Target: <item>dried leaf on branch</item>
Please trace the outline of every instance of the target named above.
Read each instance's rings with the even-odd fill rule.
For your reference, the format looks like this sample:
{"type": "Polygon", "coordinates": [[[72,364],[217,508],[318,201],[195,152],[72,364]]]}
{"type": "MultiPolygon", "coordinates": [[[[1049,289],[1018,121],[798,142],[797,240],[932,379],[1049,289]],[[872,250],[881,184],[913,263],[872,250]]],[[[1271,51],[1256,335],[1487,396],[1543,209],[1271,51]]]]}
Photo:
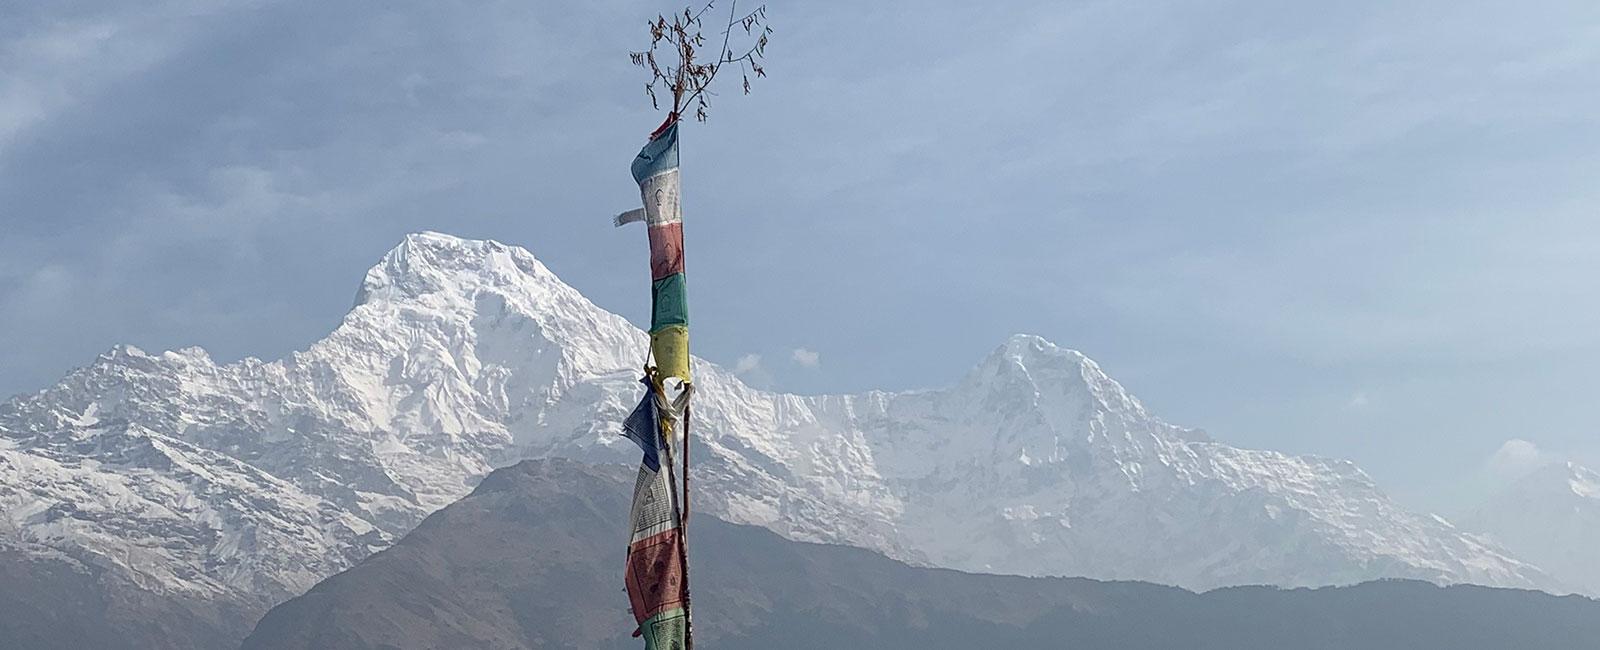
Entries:
{"type": "Polygon", "coordinates": [[[703,122],[707,119],[712,83],[724,66],[737,63],[741,71],[743,94],[750,94],[752,73],[757,79],[766,77],[762,63],[772,30],[767,23],[765,4],[746,14],[737,13],[737,0],[730,0],[727,20],[719,34],[724,37],[714,57],[707,57],[703,18],[715,8],[716,0],[711,0],[697,11],[687,8],[669,18],[662,14],[648,25],[651,38],[650,49],[629,53],[633,64],[648,69],[652,76],[645,89],[653,107],[660,108],[657,89],[664,89],[672,99],[671,114],[680,116],[693,106],[696,119],[703,122]],[[743,33],[735,40],[735,31],[743,33]]]}

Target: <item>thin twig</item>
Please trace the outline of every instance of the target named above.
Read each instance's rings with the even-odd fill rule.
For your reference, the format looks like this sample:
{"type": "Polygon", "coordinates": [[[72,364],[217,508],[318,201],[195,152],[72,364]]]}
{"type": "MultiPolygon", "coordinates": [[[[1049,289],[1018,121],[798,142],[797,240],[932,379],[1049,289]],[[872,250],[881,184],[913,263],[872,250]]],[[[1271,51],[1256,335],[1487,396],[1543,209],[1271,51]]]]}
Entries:
{"type": "Polygon", "coordinates": [[[651,71],[652,77],[645,90],[653,105],[658,107],[657,83],[672,94],[671,115],[680,115],[692,106],[700,122],[705,120],[710,98],[717,95],[711,87],[726,64],[738,62],[743,76],[743,92],[749,94],[752,73],[757,77],[765,77],[764,70],[759,63],[772,30],[765,23],[765,5],[742,15],[738,13],[737,0],[730,0],[729,12],[722,31],[724,38],[715,57],[707,57],[705,63],[700,63],[706,39],[702,30],[704,16],[715,7],[716,0],[709,0],[698,11],[688,8],[674,14],[670,22],[663,14],[650,22],[651,46],[647,50],[629,53],[632,62],[651,71]],[[755,41],[737,57],[732,48],[732,33],[737,26],[755,41]],[[664,61],[657,55],[663,44],[672,48],[675,59],[664,61]]]}
{"type": "Polygon", "coordinates": [[[714,79],[723,64],[730,62],[723,59],[723,54],[727,52],[727,47],[732,29],[734,13],[736,9],[737,0],[733,0],[730,4],[730,22],[724,32],[725,37],[719,55],[719,61],[712,68],[704,83],[700,85],[683,105],[691,105],[699,98],[714,79]]]}

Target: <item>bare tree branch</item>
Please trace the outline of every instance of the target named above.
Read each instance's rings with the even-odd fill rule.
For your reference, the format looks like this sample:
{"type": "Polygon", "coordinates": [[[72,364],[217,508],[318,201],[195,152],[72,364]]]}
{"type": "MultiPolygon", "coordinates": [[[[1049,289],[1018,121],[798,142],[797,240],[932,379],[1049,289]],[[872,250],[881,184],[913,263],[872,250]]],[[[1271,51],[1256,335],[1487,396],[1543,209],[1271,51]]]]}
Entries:
{"type": "Polygon", "coordinates": [[[702,18],[714,7],[717,0],[710,0],[696,11],[688,7],[670,18],[660,15],[648,25],[652,41],[648,50],[630,53],[631,63],[651,71],[651,80],[645,87],[654,107],[659,108],[656,91],[658,84],[673,96],[670,116],[678,116],[693,106],[697,120],[706,121],[710,98],[717,95],[709,89],[724,65],[738,63],[743,77],[743,93],[750,94],[750,73],[764,79],[765,73],[760,64],[772,30],[766,23],[766,9],[764,5],[742,16],[737,11],[737,0],[730,0],[727,22],[722,26],[723,40],[715,58],[709,63],[699,62],[706,44],[702,18]],[[752,39],[741,55],[735,56],[730,46],[736,26],[752,39]]]}

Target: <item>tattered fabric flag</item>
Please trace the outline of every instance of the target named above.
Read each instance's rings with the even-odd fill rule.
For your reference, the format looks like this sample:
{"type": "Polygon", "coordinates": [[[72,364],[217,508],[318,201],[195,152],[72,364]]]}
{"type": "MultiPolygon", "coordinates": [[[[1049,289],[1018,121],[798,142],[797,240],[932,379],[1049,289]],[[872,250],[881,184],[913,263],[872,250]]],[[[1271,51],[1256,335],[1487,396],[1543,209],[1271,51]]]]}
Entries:
{"type": "Polygon", "coordinates": [[[646,377],[646,395],[624,423],[624,435],[638,444],[643,452],[634,492],[630,518],[631,534],[627,555],[625,583],[634,616],[639,626],[633,635],[644,637],[646,650],[683,650],[686,645],[688,617],[680,530],[681,522],[671,463],[661,463],[663,454],[670,460],[662,424],[663,410],[670,422],[672,405],[663,402],[646,377]]]}
{"type": "Polygon", "coordinates": [[[650,340],[653,369],[645,381],[648,393],[624,424],[624,434],[639,444],[644,453],[635,489],[631,517],[632,529],[627,561],[626,586],[639,628],[634,634],[645,637],[646,649],[680,650],[686,648],[691,633],[684,529],[670,445],[677,425],[684,422],[691,393],[684,269],[682,219],[679,195],[678,127],[676,115],[669,115],[632,162],[631,171],[640,189],[642,208],[618,214],[614,221],[619,226],[642,220],[648,229],[652,285],[652,309],[650,340]]]}
{"type": "Polygon", "coordinates": [[[669,117],[668,124],[656,132],[632,162],[631,171],[640,188],[643,210],[642,215],[633,211],[617,216],[618,225],[641,219],[647,224],[651,261],[652,293],[651,350],[661,378],[676,377],[685,383],[690,382],[686,295],[684,269],[684,245],[679,187],[678,121],[669,117]]]}
{"type": "Polygon", "coordinates": [[[638,444],[643,452],[642,465],[652,471],[661,471],[660,460],[662,434],[658,409],[654,398],[652,385],[648,377],[640,379],[646,390],[646,396],[623,423],[624,436],[638,444]]]}

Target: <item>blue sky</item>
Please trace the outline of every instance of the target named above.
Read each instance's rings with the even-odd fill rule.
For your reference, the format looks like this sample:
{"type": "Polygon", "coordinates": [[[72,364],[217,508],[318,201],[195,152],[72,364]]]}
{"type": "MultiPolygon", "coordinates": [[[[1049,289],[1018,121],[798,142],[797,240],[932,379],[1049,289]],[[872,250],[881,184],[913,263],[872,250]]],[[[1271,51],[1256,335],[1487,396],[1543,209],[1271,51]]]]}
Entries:
{"type": "MultiPolygon", "coordinates": [[[[1236,444],[1353,458],[1407,503],[1452,512],[1503,479],[1507,439],[1517,459],[1600,458],[1600,5],[1588,2],[1465,2],[1117,2],[772,2],[769,77],[743,98],[732,87],[712,105],[712,122],[686,129],[684,157],[688,249],[697,352],[771,387],[807,393],[949,384],[1011,332],[1033,332],[1093,356],[1160,415],[1236,444]]],[[[610,229],[606,218],[637,201],[626,164],[658,120],[625,53],[642,45],[644,19],[670,4],[601,0],[593,2],[257,2],[11,3],[0,15],[0,394],[38,389],[119,341],[157,350],[201,344],[219,358],[276,357],[311,343],[337,324],[366,268],[408,231],[430,229],[524,245],[601,305],[644,323],[648,306],[642,234],[610,229]]]]}

